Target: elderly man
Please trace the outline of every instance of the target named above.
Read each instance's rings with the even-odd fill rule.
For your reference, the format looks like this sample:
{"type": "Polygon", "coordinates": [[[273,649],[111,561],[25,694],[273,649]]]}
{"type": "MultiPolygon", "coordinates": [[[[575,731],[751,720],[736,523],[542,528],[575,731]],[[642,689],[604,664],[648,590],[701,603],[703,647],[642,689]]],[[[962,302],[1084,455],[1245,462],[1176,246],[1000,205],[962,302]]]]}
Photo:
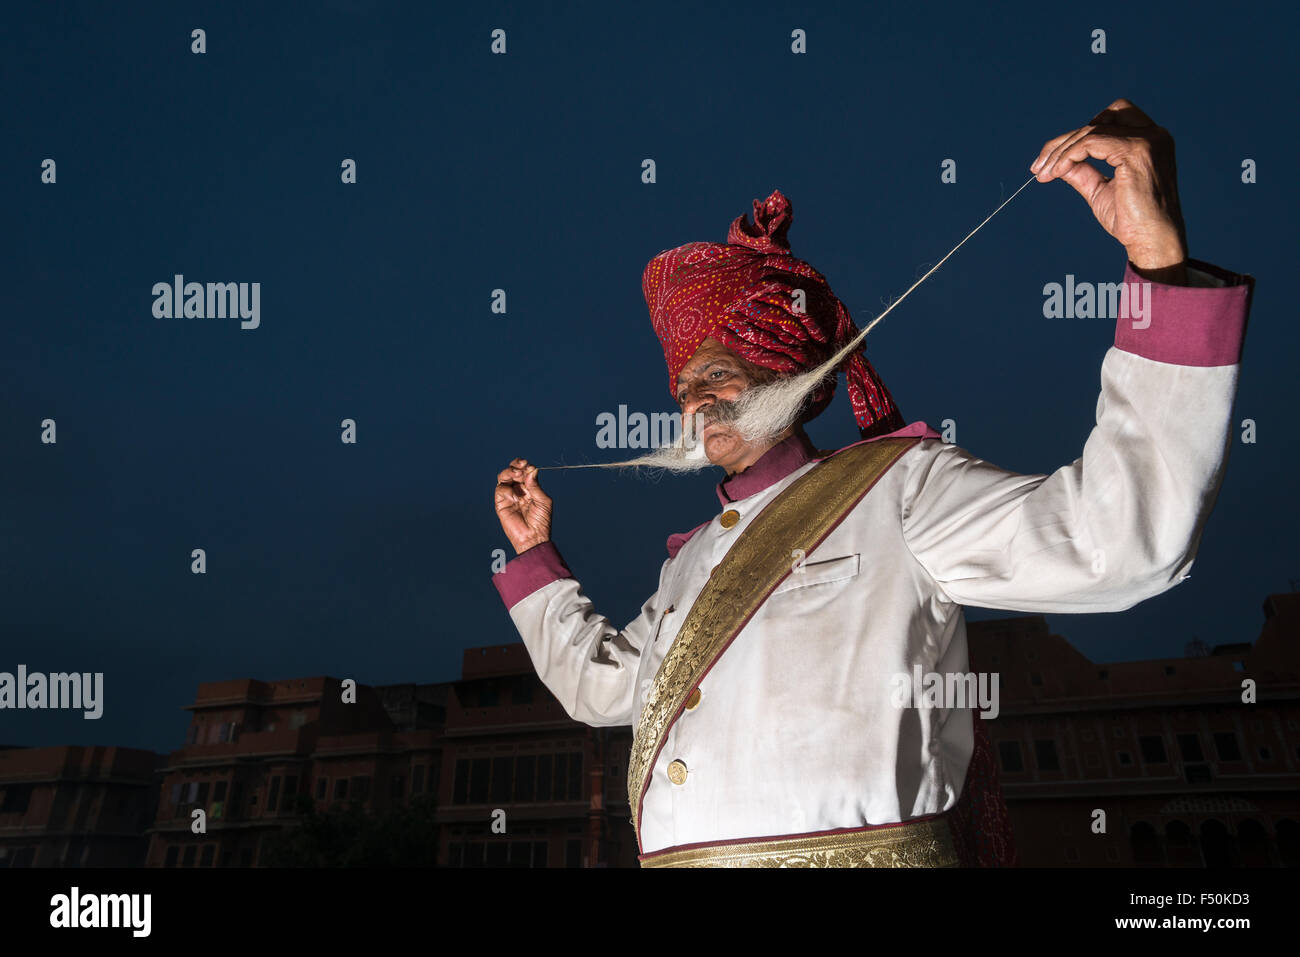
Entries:
{"type": "Polygon", "coordinates": [[[660,253],[646,267],[642,285],[683,417],[698,415],[707,459],[728,473],[717,489],[721,511],[711,522],[671,537],[657,588],[635,620],[620,630],[595,611],[551,540],[551,503],[529,462],[518,458],[499,474],[494,501],[503,529],[518,554],[493,578],[541,678],[574,719],[596,726],[634,726],[627,787],[643,866],[944,866],[1013,864],[1014,854],[986,735],[968,702],[896,699],[898,676],[964,674],[969,667],[962,604],[1019,611],[1081,613],[1121,611],[1186,579],[1224,473],[1251,280],[1187,258],[1170,136],[1128,101],[1119,99],[1085,126],[1048,141],[1031,167],[1041,183],[1062,178],[1083,196],[1101,224],[1127,251],[1126,283],[1151,283],[1148,313],[1122,317],[1103,362],[1096,422],[1079,459],[1049,475],[1012,474],[943,441],[923,421],[905,425],[887,389],[861,354],[845,363],[849,396],[864,440],[829,454],[816,451],[801,426],[830,402],[834,377],[812,394],[798,422],[777,434],[751,438],[718,413],[746,391],[823,363],[857,333],[846,311],[816,270],[791,256],[786,238],[792,210],[778,191],[732,224],[726,244],[694,243],[660,253]],[[1108,179],[1086,161],[1091,156],[1115,168],[1108,179]]]}

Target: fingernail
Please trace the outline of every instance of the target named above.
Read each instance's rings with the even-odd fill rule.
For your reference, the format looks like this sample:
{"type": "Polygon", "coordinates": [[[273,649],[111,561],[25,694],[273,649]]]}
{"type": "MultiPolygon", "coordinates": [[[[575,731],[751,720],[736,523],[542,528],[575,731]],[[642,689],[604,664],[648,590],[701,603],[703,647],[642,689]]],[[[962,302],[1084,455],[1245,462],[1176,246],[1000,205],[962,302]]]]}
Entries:
{"type": "Polygon", "coordinates": [[[1031,172],[1037,173],[1039,167],[1042,162],[1042,158],[1038,157],[1030,166],[1031,172]]]}

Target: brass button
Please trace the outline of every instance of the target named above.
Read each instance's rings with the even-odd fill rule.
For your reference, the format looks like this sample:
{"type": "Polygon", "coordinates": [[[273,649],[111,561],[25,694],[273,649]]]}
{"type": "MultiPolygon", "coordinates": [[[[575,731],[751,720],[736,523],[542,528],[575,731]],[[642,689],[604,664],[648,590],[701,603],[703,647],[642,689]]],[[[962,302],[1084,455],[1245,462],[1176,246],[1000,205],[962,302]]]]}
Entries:
{"type": "Polygon", "coordinates": [[[740,518],[739,512],[733,509],[729,509],[722,514],[720,520],[721,526],[725,529],[729,529],[737,524],[740,518]]]}
{"type": "Polygon", "coordinates": [[[687,770],[685,764],[679,760],[674,760],[668,765],[667,772],[669,778],[672,783],[676,785],[680,785],[684,783],[687,777],[687,770]]]}
{"type": "Polygon", "coordinates": [[[701,693],[699,689],[695,687],[691,692],[686,701],[685,706],[687,710],[694,709],[698,704],[701,697],[701,693]]]}

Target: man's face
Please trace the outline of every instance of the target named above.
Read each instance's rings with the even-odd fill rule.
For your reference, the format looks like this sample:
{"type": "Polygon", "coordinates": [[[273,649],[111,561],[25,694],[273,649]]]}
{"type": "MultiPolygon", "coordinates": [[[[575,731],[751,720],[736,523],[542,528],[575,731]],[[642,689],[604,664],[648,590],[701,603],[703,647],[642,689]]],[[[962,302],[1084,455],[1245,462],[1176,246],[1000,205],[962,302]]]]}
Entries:
{"type": "MultiPolygon", "coordinates": [[[[720,400],[732,401],[750,386],[773,380],[774,374],[749,362],[726,348],[716,339],[710,337],[705,340],[679,373],[677,397],[684,420],[698,412],[708,418],[708,407],[720,400]]],[[[704,444],[705,452],[710,462],[733,474],[751,464],[771,443],[749,443],[728,425],[718,422],[711,422],[700,430],[699,437],[704,444]]]]}

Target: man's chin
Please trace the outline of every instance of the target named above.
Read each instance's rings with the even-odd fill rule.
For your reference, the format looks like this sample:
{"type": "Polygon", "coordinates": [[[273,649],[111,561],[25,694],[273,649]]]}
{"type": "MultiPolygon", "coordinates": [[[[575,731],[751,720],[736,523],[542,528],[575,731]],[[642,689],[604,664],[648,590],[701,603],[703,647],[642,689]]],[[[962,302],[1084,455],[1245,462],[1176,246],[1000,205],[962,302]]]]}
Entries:
{"type": "Polygon", "coordinates": [[[729,433],[704,436],[703,441],[706,458],[714,465],[724,467],[733,460],[739,448],[740,444],[735,436],[729,433]]]}

